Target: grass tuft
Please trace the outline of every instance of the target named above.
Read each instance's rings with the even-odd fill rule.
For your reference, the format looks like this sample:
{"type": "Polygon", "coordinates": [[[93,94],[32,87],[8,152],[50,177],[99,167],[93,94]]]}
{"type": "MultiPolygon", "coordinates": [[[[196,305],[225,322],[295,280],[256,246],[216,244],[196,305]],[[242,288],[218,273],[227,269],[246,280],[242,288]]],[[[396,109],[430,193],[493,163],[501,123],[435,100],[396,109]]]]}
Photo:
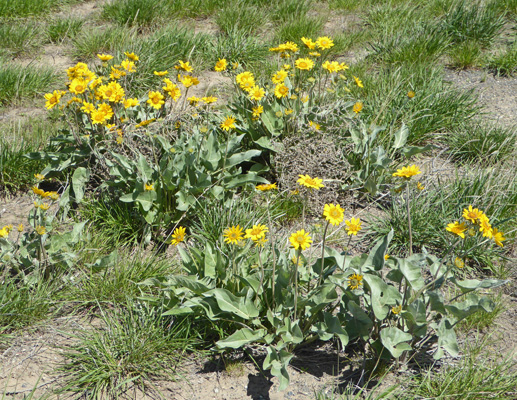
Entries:
{"type": "Polygon", "coordinates": [[[76,37],[81,30],[85,20],[74,18],[61,18],[55,20],[48,24],[46,33],[48,40],[52,43],[61,44],[66,38],[72,39],[76,37]]]}
{"type": "Polygon", "coordinates": [[[41,43],[41,38],[39,26],[25,22],[12,22],[0,21],[0,54],[10,57],[15,57],[24,54],[26,54],[36,49],[41,43]]]}
{"type": "Polygon", "coordinates": [[[19,103],[23,99],[37,96],[52,89],[58,81],[58,76],[52,68],[42,67],[37,67],[32,65],[22,66],[14,64],[5,64],[0,66],[0,104],[6,105],[19,103]]]}

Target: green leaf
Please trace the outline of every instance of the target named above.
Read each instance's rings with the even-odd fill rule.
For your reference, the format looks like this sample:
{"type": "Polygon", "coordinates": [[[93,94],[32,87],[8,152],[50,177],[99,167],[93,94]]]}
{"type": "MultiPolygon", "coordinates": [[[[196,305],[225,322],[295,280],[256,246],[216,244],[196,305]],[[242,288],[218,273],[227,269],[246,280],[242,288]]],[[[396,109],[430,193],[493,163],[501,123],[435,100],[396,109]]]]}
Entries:
{"type": "Polygon", "coordinates": [[[370,299],[373,311],[377,319],[382,320],[387,316],[390,310],[389,306],[393,306],[402,301],[400,292],[394,287],[385,283],[380,277],[370,274],[364,274],[363,278],[367,283],[370,290],[370,299]]]}
{"type": "Polygon", "coordinates": [[[203,283],[199,281],[196,277],[190,276],[184,276],[178,275],[171,277],[170,284],[178,288],[186,288],[190,290],[197,295],[200,296],[212,289],[203,283]]]}
{"type": "Polygon", "coordinates": [[[252,330],[248,328],[242,328],[226,338],[216,342],[216,348],[219,349],[228,349],[226,348],[238,349],[242,347],[247,344],[255,342],[263,339],[267,332],[265,329],[252,330]]]}
{"type": "Polygon", "coordinates": [[[138,160],[137,165],[138,170],[140,173],[145,183],[148,183],[152,181],[152,178],[153,170],[149,165],[147,162],[145,157],[141,154],[138,160]]]}
{"type": "Polygon", "coordinates": [[[217,288],[203,294],[206,297],[213,296],[215,299],[219,308],[224,312],[228,312],[246,320],[259,316],[259,311],[252,302],[245,298],[237,297],[227,290],[225,289],[217,288]]]}
{"type": "Polygon", "coordinates": [[[395,138],[394,142],[392,146],[394,149],[398,149],[403,147],[406,143],[409,135],[409,130],[406,125],[403,122],[400,130],[398,130],[395,134],[395,138]]]}
{"type": "Polygon", "coordinates": [[[225,165],[228,168],[232,166],[238,165],[242,163],[242,162],[249,161],[254,157],[258,156],[262,153],[261,152],[260,150],[248,150],[248,151],[235,154],[228,158],[225,165]]]}
{"type": "Polygon", "coordinates": [[[78,167],[74,172],[72,176],[72,186],[74,194],[75,200],[79,204],[84,196],[84,191],[86,183],[90,180],[90,175],[89,170],[83,167],[78,167]]]}
{"type": "Polygon", "coordinates": [[[381,341],[384,347],[391,353],[393,357],[398,358],[404,351],[408,351],[412,349],[410,345],[406,343],[412,339],[412,335],[401,330],[395,327],[388,327],[380,330],[380,335],[381,341]]]}
{"type": "Polygon", "coordinates": [[[100,258],[96,259],[94,263],[89,264],[85,264],[94,272],[98,272],[107,268],[115,265],[117,261],[118,257],[118,251],[116,250],[107,255],[100,258]]]}
{"type": "Polygon", "coordinates": [[[396,265],[400,271],[409,283],[412,289],[417,291],[421,289],[425,286],[425,282],[422,276],[421,268],[419,264],[413,262],[409,259],[403,259],[395,258],[396,265]]]}
{"type": "Polygon", "coordinates": [[[280,386],[279,389],[281,391],[287,388],[289,384],[289,376],[287,371],[287,367],[289,363],[293,356],[292,354],[283,349],[279,351],[269,345],[267,348],[267,354],[264,360],[263,365],[264,370],[271,369],[271,374],[279,379],[280,386]]]}
{"type": "Polygon", "coordinates": [[[423,147],[418,147],[416,146],[404,148],[401,153],[407,158],[409,158],[417,154],[419,154],[436,148],[436,146],[432,145],[427,145],[423,147]]]}
{"type": "Polygon", "coordinates": [[[438,324],[432,322],[431,327],[435,330],[438,337],[438,346],[437,350],[433,356],[434,359],[438,360],[444,356],[444,350],[446,350],[450,355],[454,357],[459,354],[459,349],[455,332],[451,323],[447,318],[443,318],[438,324]]]}
{"type": "Polygon", "coordinates": [[[155,191],[151,190],[152,191],[147,191],[139,192],[136,197],[135,201],[139,203],[144,211],[149,211],[153,205],[153,202],[157,199],[157,195],[155,191]]]}
{"type": "Polygon", "coordinates": [[[365,264],[366,266],[373,265],[374,269],[377,271],[381,270],[384,266],[385,261],[384,257],[387,252],[388,247],[393,237],[394,232],[392,228],[389,233],[382,238],[383,239],[378,240],[370,252],[368,256],[367,260],[365,264]]]}
{"type": "Polygon", "coordinates": [[[249,183],[257,184],[258,183],[268,183],[268,181],[264,178],[260,177],[254,173],[248,173],[246,174],[242,174],[237,176],[230,180],[226,183],[226,188],[229,189],[244,185],[244,184],[249,183]]]}
{"type": "Polygon", "coordinates": [[[466,292],[471,291],[478,289],[486,289],[498,287],[508,283],[510,281],[506,280],[488,279],[481,281],[473,279],[469,280],[465,280],[461,281],[456,279],[456,276],[450,279],[454,283],[459,287],[462,292],[466,292]]]}
{"type": "Polygon", "coordinates": [[[349,341],[348,333],[343,329],[341,322],[338,317],[331,314],[325,311],[324,316],[325,323],[327,327],[327,331],[332,334],[339,338],[342,347],[341,350],[343,350],[347,345],[349,341]]]}

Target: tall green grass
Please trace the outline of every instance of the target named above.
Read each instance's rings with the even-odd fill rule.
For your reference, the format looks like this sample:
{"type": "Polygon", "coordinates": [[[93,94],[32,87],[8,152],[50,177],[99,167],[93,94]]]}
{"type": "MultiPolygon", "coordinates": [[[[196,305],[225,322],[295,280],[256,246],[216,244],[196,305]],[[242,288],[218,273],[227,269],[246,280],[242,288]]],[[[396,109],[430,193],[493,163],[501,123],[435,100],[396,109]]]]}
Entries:
{"type": "Polygon", "coordinates": [[[80,2],[85,0],[0,0],[0,17],[24,17],[46,13],[53,10],[56,10],[63,6],[80,2]]]}
{"type": "Polygon", "coordinates": [[[42,95],[53,88],[58,83],[58,75],[52,68],[44,67],[38,67],[31,65],[23,66],[15,64],[6,64],[0,65],[0,105],[14,104],[18,103],[23,99],[42,95]]]}
{"type": "Polygon", "coordinates": [[[11,21],[0,21],[0,54],[3,54],[9,57],[14,57],[32,52],[41,44],[42,40],[40,29],[37,25],[22,21],[13,22],[11,21]]]}

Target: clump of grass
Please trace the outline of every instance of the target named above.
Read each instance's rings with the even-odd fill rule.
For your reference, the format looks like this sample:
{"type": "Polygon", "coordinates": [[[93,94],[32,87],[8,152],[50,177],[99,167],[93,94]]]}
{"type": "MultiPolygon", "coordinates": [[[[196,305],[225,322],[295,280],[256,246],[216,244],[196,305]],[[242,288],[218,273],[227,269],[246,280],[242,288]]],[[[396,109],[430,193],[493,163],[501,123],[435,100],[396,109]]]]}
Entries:
{"type": "Polygon", "coordinates": [[[44,165],[42,161],[28,159],[25,155],[31,152],[39,151],[46,145],[48,138],[54,135],[58,128],[58,124],[43,120],[36,120],[30,119],[26,121],[21,120],[9,123],[2,127],[3,132],[3,136],[0,140],[0,191],[7,191],[14,192],[22,189],[34,182],[34,174],[39,172],[43,169],[44,165]]]}
{"type": "Polygon", "coordinates": [[[451,60],[450,66],[456,69],[465,69],[473,67],[480,65],[481,59],[482,50],[481,46],[478,42],[474,41],[466,41],[451,47],[449,52],[449,56],[451,60]]]}
{"type": "Polygon", "coordinates": [[[63,353],[66,363],[60,368],[66,375],[62,392],[75,392],[91,398],[109,397],[114,399],[132,387],[144,389],[152,377],[161,376],[172,370],[185,352],[196,341],[195,336],[190,330],[190,324],[184,319],[163,318],[159,309],[151,309],[134,303],[129,309],[116,308],[109,311],[103,310],[101,316],[103,327],[99,329],[90,329],[84,330],[75,335],[75,343],[63,353]]]}
{"type": "Polygon", "coordinates": [[[445,15],[440,28],[444,35],[450,38],[453,43],[462,43],[466,41],[475,41],[486,47],[490,45],[501,31],[505,23],[504,15],[498,11],[497,1],[487,2],[475,1],[457,0],[452,6],[445,15]]]}
{"type": "Polygon", "coordinates": [[[66,38],[72,39],[76,37],[81,30],[85,20],[74,18],[61,18],[55,20],[48,24],[46,33],[48,40],[52,43],[62,43],[66,38]]]}
{"type": "Polygon", "coordinates": [[[357,90],[357,95],[361,97],[366,105],[363,112],[366,119],[380,125],[388,127],[384,134],[389,134],[391,125],[396,127],[403,121],[407,124],[410,133],[407,141],[412,144],[419,144],[434,138],[434,133],[441,132],[449,132],[464,124],[480,113],[480,107],[476,101],[476,97],[472,91],[461,91],[443,80],[443,67],[431,67],[420,64],[402,66],[398,68],[388,67],[382,69],[376,74],[368,76],[364,79],[364,90],[357,90]],[[415,97],[408,99],[408,91],[415,91],[415,97]]]}
{"type": "Polygon", "coordinates": [[[33,24],[19,21],[17,22],[0,21],[0,52],[10,57],[14,57],[31,52],[41,43],[41,36],[39,27],[33,24]]]}
{"type": "Polygon", "coordinates": [[[0,0],[0,17],[23,17],[37,15],[58,9],[63,6],[73,4],[83,0],[9,0],[0,0]]]}
{"type": "Polygon", "coordinates": [[[319,16],[313,17],[303,15],[296,18],[286,20],[281,24],[275,36],[275,41],[280,42],[289,40],[292,41],[298,41],[302,37],[307,37],[314,38],[320,34],[323,28],[324,22],[324,18],[319,16]]]}
{"type": "Polygon", "coordinates": [[[158,277],[163,277],[174,273],[178,267],[171,265],[169,260],[154,257],[138,256],[129,256],[129,250],[123,249],[122,245],[106,246],[105,240],[108,236],[104,232],[96,233],[88,244],[90,256],[83,257],[83,263],[89,258],[99,258],[99,252],[104,253],[114,248],[119,249],[117,255],[112,254],[113,263],[101,269],[94,267],[90,270],[87,266],[80,274],[74,285],[68,288],[66,297],[70,299],[84,307],[90,307],[99,304],[114,304],[123,305],[141,296],[145,293],[152,293],[143,286],[138,286],[141,282],[158,277]]]}
{"type": "Polygon", "coordinates": [[[430,370],[426,373],[415,378],[406,394],[401,393],[399,398],[406,400],[417,398],[477,400],[494,399],[509,399],[515,397],[517,384],[517,375],[514,362],[508,358],[496,361],[489,361],[477,355],[469,355],[458,365],[445,367],[438,372],[430,370]]]}
{"type": "Polygon", "coordinates": [[[216,16],[216,23],[224,34],[231,34],[234,30],[242,32],[244,34],[250,34],[259,32],[267,21],[268,17],[264,9],[244,3],[240,3],[236,4],[233,4],[220,10],[216,16]]]}
{"type": "Polygon", "coordinates": [[[0,104],[6,105],[9,104],[15,104],[19,102],[23,99],[33,97],[49,90],[54,87],[58,80],[58,76],[52,68],[42,67],[37,67],[32,65],[22,66],[14,64],[5,64],[0,66],[0,104]]]}
{"type": "Polygon", "coordinates": [[[304,17],[311,8],[313,0],[281,0],[274,3],[275,4],[271,12],[271,17],[273,21],[284,21],[295,20],[304,17]]]}
{"type": "Polygon", "coordinates": [[[502,76],[513,76],[517,71],[517,41],[516,41],[502,51],[489,58],[487,64],[487,68],[494,72],[496,74],[502,76]]]}
{"type": "Polygon", "coordinates": [[[444,143],[449,147],[449,151],[455,160],[467,162],[480,162],[484,164],[498,162],[508,158],[514,151],[517,138],[517,132],[516,127],[503,127],[492,124],[490,125],[478,123],[470,123],[458,128],[452,134],[443,136],[444,143]]]}
{"type": "Polygon", "coordinates": [[[104,4],[102,10],[102,17],[107,20],[115,22],[121,26],[150,26],[159,22],[159,20],[163,17],[166,10],[167,2],[157,2],[153,0],[113,0],[104,4]]]}
{"type": "Polygon", "coordinates": [[[125,48],[136,39],[136,30],[116,26],[114,27],[101,28],[97,27],[83,30],[82,34],[72,39],[73,48],[71,51],[71,55],[75,58],[81,60],[87,60],[95,57],[96,53],[111,53],[116,49],[121,48],[125,48]]]}
{"type": "MultiPolygon", "coordinates": [[[[33,324],[38,321],[51,317],[52,313],[52,309],[55,304],[53,296],[56,285],[48,282],[38,282],[28,283],[9,277],[4,279],[0,283],[0,335],[2,335],[33,324]]],[[[12,235],[17,234],[13,232],[12,235]]]]}
{"type": "Polygon", "coordinates": [[[417,23],[416,26],[406,27],[397,34],[385,34],[376,42],[371,45],[372,49],[372,53],[369,57],[376,61],[381,61],[387,64],[412,64],[421,63],[426,65],[437,62],[446,51],[449,46],[449,39],[444,35],[440,33],[436,27],[426,23],[417,23]]]}
{"type": "Polygon", "coordinates": [[[225,58],[233,62],[237,62],[247,67],[245,68],[250,68],[254,65],[259,65],[269,55],[268,48],[264,44],[264,43],[251,36],[244,34],[240,31],[232,30],[227,34],[218,35],[212,43],[209,51],[206,55],[211,59],[211,63],[217,60],[217,57],[225,58]]]}

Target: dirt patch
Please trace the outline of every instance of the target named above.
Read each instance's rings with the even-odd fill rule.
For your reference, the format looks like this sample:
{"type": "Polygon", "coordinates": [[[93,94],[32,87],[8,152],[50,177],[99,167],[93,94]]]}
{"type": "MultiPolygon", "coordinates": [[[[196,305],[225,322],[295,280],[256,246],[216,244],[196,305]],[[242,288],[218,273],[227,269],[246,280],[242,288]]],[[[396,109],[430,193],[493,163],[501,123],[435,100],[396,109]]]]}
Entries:
{"type": "Polygon", "coordinates": [[[514,112],[517,107],[517,78],[505,77],[497,77],[485,71],[471,70],[462,70],[460,71],[446,70],[445,75],[445,80],[450,81],[459,88],[468,90],[473,89],[477,94],[482,105],[487,113],[486,117],[499,123],[504,126],[512,126],[517,125],[517,113],[514,112]]]}
{"type": "Polygon", "coordinates": [[[16,227],[21,223],[25,225],[27,224],[27,217],[31,209],[34,208],[33,200],[27,195],[10,198],[4,198],[0,199],[0,226],[8,225],[11,224],[16,227]]]}

